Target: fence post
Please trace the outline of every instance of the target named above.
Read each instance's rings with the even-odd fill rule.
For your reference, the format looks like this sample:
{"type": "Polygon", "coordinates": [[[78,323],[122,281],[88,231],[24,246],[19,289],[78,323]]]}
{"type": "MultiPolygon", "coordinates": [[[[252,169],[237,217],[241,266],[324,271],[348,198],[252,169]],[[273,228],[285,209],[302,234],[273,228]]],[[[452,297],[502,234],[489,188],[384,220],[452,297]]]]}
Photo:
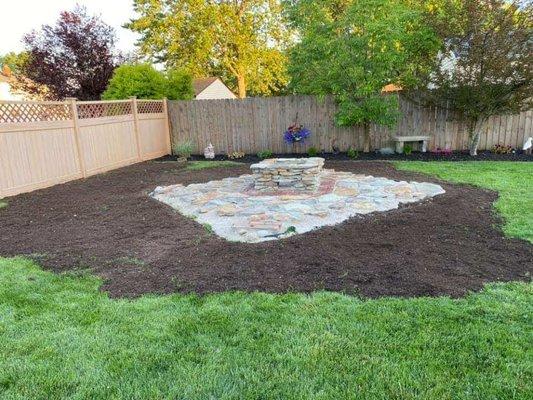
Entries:
{"type": "Polygon", "coordinates": [[[138,105],[136,96],[132,96],[131,98],[130,96],[132,111],[134,126],[135,139],[136,143],[137,156],[139,161],[142,161],[141,143],[139,126],[138,111],[138,105]]]}
{"type": "Polygon", "coordinates": [[[87,174],[85,165],[85,161],[83,157],[82,147],[81,142],[80,130],[78,114],[76,100],[76,98],[71,97],[66,99],[70,106],[71,115],[73,120],[74,135],[77,152],[78,163],[83,178],[87,178],[87,174]]]}
{"type": "Polygon", "coordinates": [[[165,115],[165,121],[167,132],[167,154],[172,154],[171,141],[171,134],[170,123],[168,107],[168,99],[165,97],[163,100],[163,111],[165,115]]]}

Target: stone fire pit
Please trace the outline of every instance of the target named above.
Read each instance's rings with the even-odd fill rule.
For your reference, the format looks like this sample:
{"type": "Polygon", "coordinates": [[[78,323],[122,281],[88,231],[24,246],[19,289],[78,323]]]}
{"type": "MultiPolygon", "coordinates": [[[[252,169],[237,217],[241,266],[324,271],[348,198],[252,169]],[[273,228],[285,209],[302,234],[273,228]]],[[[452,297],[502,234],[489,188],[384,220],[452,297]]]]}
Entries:
{"type": "Polygon", "coordinates": [[[278,189],[286,190],[291,189],[301,191],[316,191],[320,184],[320,176],[325,160],[319,157],[312,157],[310,158],[284,158],[270,159],[251,165],[251,169],[253,173],[254,185],[254,189],[258,191],[274,191],[278,189]]]}

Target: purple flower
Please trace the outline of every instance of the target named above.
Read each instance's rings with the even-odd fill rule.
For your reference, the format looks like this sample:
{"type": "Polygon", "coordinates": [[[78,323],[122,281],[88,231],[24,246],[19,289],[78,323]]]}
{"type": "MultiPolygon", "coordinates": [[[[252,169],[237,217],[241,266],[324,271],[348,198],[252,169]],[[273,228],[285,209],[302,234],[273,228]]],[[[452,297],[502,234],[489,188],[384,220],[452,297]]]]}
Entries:
{"type": "Polygon", "coordinates": [[[284,140],[289,144],[293,144],[298,142],[302,142],[311,135],[310,131],[302,125],[291,125],[284,134],[284,140]]]}

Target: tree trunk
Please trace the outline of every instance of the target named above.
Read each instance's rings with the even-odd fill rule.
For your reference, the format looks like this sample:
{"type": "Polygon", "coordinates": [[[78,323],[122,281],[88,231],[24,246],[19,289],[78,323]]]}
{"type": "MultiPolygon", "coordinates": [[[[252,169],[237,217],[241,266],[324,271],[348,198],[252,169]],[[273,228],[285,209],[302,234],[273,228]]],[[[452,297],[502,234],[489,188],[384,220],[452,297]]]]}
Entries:
{"type": "Polygon", "coordinates": [[[372,140],[371,133],[370,124],[366,123],[363,124],[364,134],[364,153],[366,153],[370,152],[371,146],[371,138],[372,140]]]}
{"type": "Polygon", "coordinates": [[[238,90],[238,97],[241,98],[245,98],[246,96],[246,84],[244,75],[239,75],[237,76],[238,90]]]}
{"type": "Polygon", "coordinates": [[[469,145],[469,152],[471,156],[477,156],[477,151],[480,140],[480,133],[478,127],[478,120],[473,120],[468,123],[468,133],[470,142],[469,145]]]}

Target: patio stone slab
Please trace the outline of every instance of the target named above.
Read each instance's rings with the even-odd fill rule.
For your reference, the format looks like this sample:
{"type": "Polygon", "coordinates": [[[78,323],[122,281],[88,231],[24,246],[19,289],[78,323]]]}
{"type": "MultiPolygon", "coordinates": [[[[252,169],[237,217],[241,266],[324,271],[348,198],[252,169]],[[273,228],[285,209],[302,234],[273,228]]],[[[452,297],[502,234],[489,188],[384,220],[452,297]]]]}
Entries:
{"type": "Polygon", "coordinates": [[[181,184],[156,188],[149,196],[174,208],[184,215],[193,218],[202,224],[210,224],[214,233],[227,240],[252,243],[280,239],[291,235],[304,233],[328,225],[336,225],[354,216],[397,209],[401,203],[412,203],[441,194],[445,192],[441,186],[433,183],[396,181],[381,177],[375,177],[323,169],[320,173],[320,185],[315,192],[303,192],[289,189],[285,190],[278,189],[269,191],[255,189],[253,175],[247,175],[185,186],[181,184]]]}

